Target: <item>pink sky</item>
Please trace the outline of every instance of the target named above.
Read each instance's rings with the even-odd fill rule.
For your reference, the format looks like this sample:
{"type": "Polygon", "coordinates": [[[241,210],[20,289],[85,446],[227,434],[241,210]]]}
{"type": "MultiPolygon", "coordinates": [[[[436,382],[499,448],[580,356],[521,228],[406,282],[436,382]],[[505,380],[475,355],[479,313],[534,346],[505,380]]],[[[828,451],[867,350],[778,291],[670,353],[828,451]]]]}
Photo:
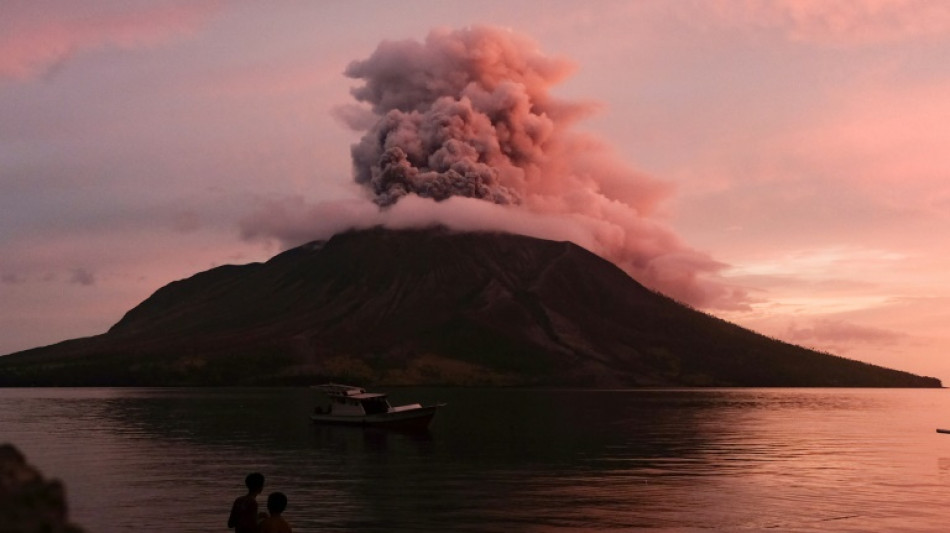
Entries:
{"type": "MultiPolygon", "coordinates": [[[[574,64],[573,75],[550,87],[552,96],[598,111],[571,126],[577,134],[598,140],[595,154],[624,171],[594,178],[604,195],[585,199],[584,212],[551,211],[519,218],[523,232],[589,237],[582,229],[638,183],[656,184],[665,194],[648,200],[650,215],[639,220],[670,239],[665,248],[705,262],[700,276],[742,298],[707,300],[705,310],[769,335],[874,363],[950,380],[949,289],[950,164],[950,8],[940,1],[659,1],[632,2],[549,2],[540,11],[534,2],[285,3],[267,6],[250,2],[13,2],[0,20],[0,254],[0,354],[102,332],[161,285],[220,264],[266,260],[313,223],[315,237],[323,237],[347,220],[372,214],[373,205],[351,177],[350,146],[361,137],[339,118],[356,103],[349,90],[362,83],[343,75],[351,61],[368,59],[381,41],[422,40],[435,28],[458,29],[480,24],[506,28],[536,43],[539,52],[574,64]],[[291,222],[296,234],[280,234],[291,222]]],[[[467,218],[458,224],[478,227],[486,210],[463,203],[446,210],[467,218]]],[[[423,204],[408,202],[391,217],[418,218],[423,204]]]]}

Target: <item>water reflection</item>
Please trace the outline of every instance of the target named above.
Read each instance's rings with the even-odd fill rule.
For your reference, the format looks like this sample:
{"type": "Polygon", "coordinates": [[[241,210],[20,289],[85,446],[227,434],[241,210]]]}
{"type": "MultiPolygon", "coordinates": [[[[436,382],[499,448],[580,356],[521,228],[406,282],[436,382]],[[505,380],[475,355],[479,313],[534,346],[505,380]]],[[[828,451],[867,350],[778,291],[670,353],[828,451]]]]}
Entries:
{"type": "Polygon", "coordinates": [[[948,406],[940,391],[682,390],[593,391],[496,389],[393,389],[393,403],[447,401],[427,434],[311,425],[307,416],[318,396],[308,389],[81,389],[0,392],[0,439],[17,442],[40,467],[67,482],[76,519],[90,530],[145,531],[140,524],[167,522],[169,508],[182,517],[174,526],[178,532],[219,529],[223,510],[242,489],[243,476],[252,470],[266,473],[269,490],[282,490],[291,497],[287,515],[298,531],[357,531],[425,529],[536,531],[627,528],[808,529],[862,530],[872,524],[894,524],[907,508],[926,509],[914,524],[939,523],[948,485],[950,438],[932,433],[938,422],[923,416],[948,406]],[[117,510],[106,520],[99,511],[109,505],[117,510]]]}

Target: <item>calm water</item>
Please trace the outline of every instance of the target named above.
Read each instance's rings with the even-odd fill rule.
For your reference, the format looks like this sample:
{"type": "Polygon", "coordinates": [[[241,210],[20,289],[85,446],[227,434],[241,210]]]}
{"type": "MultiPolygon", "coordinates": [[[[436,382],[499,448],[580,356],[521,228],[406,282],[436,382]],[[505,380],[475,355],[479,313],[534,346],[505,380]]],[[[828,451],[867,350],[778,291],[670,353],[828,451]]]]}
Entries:
{"type": "Polygon", "coordinates": [[[230,501],[243,492],[243,475],[256,469],[267,476],[265,491],[282,490],[291,500],[286,515],[298,532],[428,530],[487,531],[753,530],[802,531],[946,531],[950,513],[950,435],[935,434],[936,427],[950,427],[950,393],[942,390],[871,390],[789,389],[601,391],[457,389],[394,389],[392,401],[448,401],[426,435],[413,435],[349,428],[311,426],[307,418],[318,394],[307,389],[0,389],[0,442],[15,443],[44,474],[66,482],[72,519],[92,532],[149,531],[203,532],[224,531],[230,501]]]}

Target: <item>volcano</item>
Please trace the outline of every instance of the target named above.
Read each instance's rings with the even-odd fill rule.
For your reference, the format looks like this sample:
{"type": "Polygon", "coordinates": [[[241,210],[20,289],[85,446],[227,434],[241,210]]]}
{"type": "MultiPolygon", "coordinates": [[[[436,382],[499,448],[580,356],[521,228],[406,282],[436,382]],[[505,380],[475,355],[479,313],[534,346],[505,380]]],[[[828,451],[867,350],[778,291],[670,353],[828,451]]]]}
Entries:
{"type": "Polygon", "coordinates": [[[940,381],[819,352],[772,339],[685,306],[641,285],[613,264],[576,245],[510,234],[450,231],[443,228],[392,230],[378,228],[344,233],[283,252],[264,263],[221,266],[166,285],[130,311],[106,333],[0,357],[0,385],[249,385],[304,384],[329,380],[388,385],[469,385],[604,387],[671,386],[793,386],[940,387],[940,381]]]}

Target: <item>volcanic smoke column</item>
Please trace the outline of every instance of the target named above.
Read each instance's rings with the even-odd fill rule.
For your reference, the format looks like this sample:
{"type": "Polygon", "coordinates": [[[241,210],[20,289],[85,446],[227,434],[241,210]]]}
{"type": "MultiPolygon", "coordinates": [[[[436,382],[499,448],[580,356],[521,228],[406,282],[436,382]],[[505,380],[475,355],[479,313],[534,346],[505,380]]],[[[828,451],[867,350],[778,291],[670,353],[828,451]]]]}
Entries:
{"type": "Polygon", "coordinates": [[[555,100],[548,90],[574,71],[570,62],[542,54],[533,41],[503,29],[476,27],[456,31],[435,29],[424,41],[383,41],[369,58],[349,64],[345,75],[365,82],[351,91],[357,100],[369,106],[368,117],[348,121],[366,134],[352,147],[355,181],[370,190],[372,200],[385,211],[410,194],[440,202],[459,196],[501,206],[490,217],[512,219],[509,231],[526,234],[517,227],[529,216],[557,222],[541,237],[569,239],[614,262],[641,282],[692,305],[707,305],[725,297],[722,287],[700,280],[703,273],[713,273],[724,266],[685,246],[673,232],[653,218],[657,205],[672,192],[669,186],[630,169],[604,142],[569,130],[576,120],[591,113],[595,106],[555,100]],[[553,227],[571,227],[571,235],[566,237],[553,227]]]}
{"type": "Polygon", "coordinates": [[[348,76],[365,80],[365,85],[352,91],[357,100],[369,103],[379,119],[352,150],[356,181],[371,188],[379,205],[388,206],[410,193],[440,201],[455,195],[476,198],[500,204],[520,203],[528,187],[526,181],[537,180],[555,131],[555,120],[565,113],[547,95],[548,87],[564,78],[572,68],[564,61],[543,56],[530,41],[508,32],[487,28],[476,28],[452,32],[435,30],[422,44],[414,41],[383,42],[368,60],[354,62],[345,70],[348,76]]]}

